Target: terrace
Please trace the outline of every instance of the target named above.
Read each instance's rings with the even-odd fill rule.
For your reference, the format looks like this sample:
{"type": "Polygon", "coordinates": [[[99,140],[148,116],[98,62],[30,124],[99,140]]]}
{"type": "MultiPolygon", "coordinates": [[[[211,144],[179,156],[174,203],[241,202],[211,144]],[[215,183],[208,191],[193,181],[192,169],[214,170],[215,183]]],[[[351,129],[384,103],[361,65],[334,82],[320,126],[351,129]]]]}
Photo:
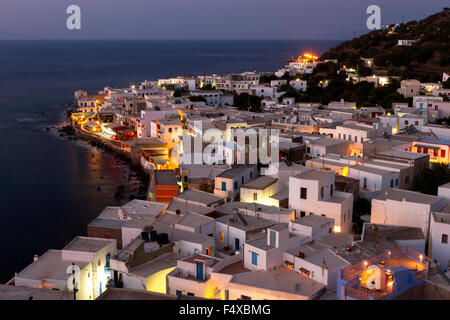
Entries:
{"type": "Polygon", "coordinates": [[[420,284],[427,276],[430,259],[424,256],[416,251],[406,247],[390,250],[358,263],[347,267],[341,270],[340,281],[344,286],[344,298],[363,300],[386,299],[397,295],[416,285],[420,284]],[[379,270],[379,277],[377,280],[377,270],[379,270]]]}

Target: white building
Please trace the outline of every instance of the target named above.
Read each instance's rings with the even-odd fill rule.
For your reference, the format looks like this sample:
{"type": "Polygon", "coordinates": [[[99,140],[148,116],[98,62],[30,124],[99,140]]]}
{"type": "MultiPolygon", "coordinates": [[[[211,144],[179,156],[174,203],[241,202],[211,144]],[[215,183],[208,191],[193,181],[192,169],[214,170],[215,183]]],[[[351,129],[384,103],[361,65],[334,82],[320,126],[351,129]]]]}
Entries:
{"type": "Polygon", "coordinates": [[[445,271],[450,269],[450,246],[449,242],[450,228],[450,215],[447,211],[446,213],[432,212],[431,218],[430,233],[430,240],[431,258],[439,263],[441,269],[445,271]]]}
{"type": "Polygon", "coordinates": [[[386,170],[360,164],[349,167],[348,172],[348,177],[360,180],[361,195],[365,192],[371,193],[378,192],[382,192],[390,188],[399,188],[400,182],[400,176],[399,172],[393,172],[386,170]]]}
{"type": "Polygon", "coordinates": [[[331,172],[315,170],[312,170],[305,173],[289,178],[289,208],[295,209],[297,214],[301,217],[310,214],[316,214],[328,217],[334,219],[334,232],[340,232],[351,233],[352,227],[353,199],[353,194],[335,191],[335,174],[331,172]]]}
{"type": "Polygon", "coordinates": [[[307,90],[308,84],[307,86],[307,81],[299,79],[295,79],[297,80],[292,80],[289,82],[290,86],[299,91],[305,92],[307,90]]]}
{"type": "Polygon", "coordinates": [[[85,237],[76,237],[62,250],[49,250],[40,257],[35,256],[34,262],[15,275],[14,281],[14,285],[36,288],[42,288],[73,292],[70,287],[75,279],[76,296],[76,300],[95,300],[106,288],[107,283],[110,278],[110,259],[116,253],[117,247],[117,240],[85,237]]]}
{"type": "Polygon", "coordinates": [[[425,236],[428,237],[430,221],[430,216],[432,211],[440,212],[447,204],[447,199],[435,196],[423,194],[416,192],[399,189],[391,189],[372,199],[371,218],[370,223],[391,225],[416,227],[421,228],[425,236]]]}
{"type": "Polygon", "coordinates": [[[231,169],[225,171],[215,177],[215,185],[214,194],[218,196],[226,198],[232,201],[238,200],[240,196],[240,186],[256,178],[258,174],[257,165],[239,165],[231,169]]]}

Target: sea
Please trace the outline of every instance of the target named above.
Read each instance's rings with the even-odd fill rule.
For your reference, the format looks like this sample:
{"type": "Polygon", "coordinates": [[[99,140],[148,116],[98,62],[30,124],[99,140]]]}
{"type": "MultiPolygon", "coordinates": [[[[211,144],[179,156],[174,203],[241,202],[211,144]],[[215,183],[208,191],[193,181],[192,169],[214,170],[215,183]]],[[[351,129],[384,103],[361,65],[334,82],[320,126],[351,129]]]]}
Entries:
{"type": "Polygon", "coordinates": [[[284,66],[286,60],[299,55],[306,51],[319,55],[341,41],[285,40],[240,40],[212,41],[169,40],[135,41],[128,40],[50,41],[39,40],[27,41],[6,41],[0,41],[0,244],[0,283],[4,283],[32,262],[35,254],[41,255],[50,249],[61,249],[76,236],[87,234],[87,224],[97,217],[105,207],[122,205],[143,186],[143,181],[127,162],[86,142],[61,136],[57,129],[67,122],[66,112],[73,100],[73,92],[81,89],[93,94],[106,86],[115,87],[130,86],[144,80],[153,80],[181,75],[190,75],[252,71],[274,71],[284,66]],[[121,197],[117,197],[117,189],[122,191],[121,197]]]}

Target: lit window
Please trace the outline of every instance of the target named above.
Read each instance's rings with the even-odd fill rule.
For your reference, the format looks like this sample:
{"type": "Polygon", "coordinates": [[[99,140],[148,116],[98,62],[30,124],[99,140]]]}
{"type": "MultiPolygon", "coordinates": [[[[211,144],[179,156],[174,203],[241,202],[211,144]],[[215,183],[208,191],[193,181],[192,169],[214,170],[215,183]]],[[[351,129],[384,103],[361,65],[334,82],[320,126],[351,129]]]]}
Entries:
{"type": "Polygon", "coordinates": [[[335,233],[337,233],[341,232],[341,227],[339,226],[334,226],[334,229],[333,229],[335,233]]]}
{"type": "Polygon", "coordinates": [[[221,232],[220,235],[220,242],[223,243],[224,241],[224,233],[221,232]]]}
{"type": "Polygon", "coordinates": [[[257,201],[257,193],[253,193],[253,200],[256,201],[257,201]]]}

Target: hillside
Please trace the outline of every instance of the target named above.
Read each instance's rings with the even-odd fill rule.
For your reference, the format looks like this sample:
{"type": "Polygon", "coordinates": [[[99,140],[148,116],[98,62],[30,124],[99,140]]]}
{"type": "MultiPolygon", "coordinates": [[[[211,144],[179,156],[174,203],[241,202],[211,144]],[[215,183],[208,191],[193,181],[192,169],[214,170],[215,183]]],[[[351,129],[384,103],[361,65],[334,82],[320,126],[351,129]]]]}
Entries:
{"type": "Polygon", "coordinates": [[[406,78],[417,78],[423,81],[438,81],[442,76],[442,72],[450,70],[450,44],[449,40],[450,30],[450,8],[444,8],[444,10],[419,21],[412,21],[403,24],[391,25],[386,29],[373,31],[357,38],[352,39],[332,48],[321,56],[320,59],[338,59],[339,63],[352,67],[360,66],[360,58],[374,58],[374,69],[387,70],[389,75],[396,75],[406,78]],[[411,46],[397,46],[398,40],[418,40],[411,46]]]}

